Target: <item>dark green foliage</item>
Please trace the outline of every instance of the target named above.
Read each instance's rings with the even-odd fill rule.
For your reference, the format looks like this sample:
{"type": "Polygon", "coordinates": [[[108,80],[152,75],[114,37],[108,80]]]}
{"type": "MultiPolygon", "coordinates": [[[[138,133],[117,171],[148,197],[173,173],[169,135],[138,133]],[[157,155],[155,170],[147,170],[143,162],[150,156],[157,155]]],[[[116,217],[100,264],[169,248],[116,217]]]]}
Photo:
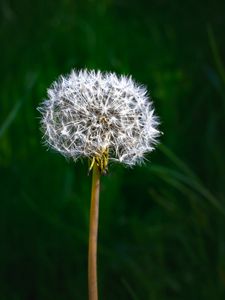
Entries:
{"type": "Polygon", "coordinates": [[[225,299],[225,151],[224,129],[225,103],[224,34],[225,6],[224,1],[133,1],[106,0],[94,1],[71,0],[53,1],[3,0],[0,4],[1,13],[0,24],[1,57],[0,90],[0,300],[80,300],[87,299],[87,248],[90,188],[91,178],[87,174],[87,162],[73,163],[56,154],[46,150],[41,144],[37,106],[46,96],[46,88],[61,74],[65,74],[73,68],[93,68],[129,74],[147,86],[154,101],[157,114],[161,117],[162,143],[149,159],[145,166],[127,169],[117,165],[111,165],[109,175],[102,178],[102,190],[100,202],[99,260],[99,285],[100,299],[163,300],[225,299]]]}

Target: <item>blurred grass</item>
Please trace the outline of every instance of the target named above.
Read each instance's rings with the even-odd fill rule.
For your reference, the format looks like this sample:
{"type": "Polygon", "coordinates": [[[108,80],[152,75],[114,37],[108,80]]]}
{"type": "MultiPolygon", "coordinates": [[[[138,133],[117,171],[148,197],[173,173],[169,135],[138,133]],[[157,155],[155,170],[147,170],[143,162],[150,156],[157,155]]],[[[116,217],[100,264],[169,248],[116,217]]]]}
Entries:
{"type": "Polygon", "coordinates": [[[110,173],[102,179],[99,243],[99,287],[101,299],[147,299],[151,300],[170,299],[224,299],[225,295],[225,211],[224,104],[224,26],[225,8],[224,1],[185,1],[182,5],[177,1],[123,1],[109,0],[91,1],[53,0],[33,2],[25,0],[3,0],[0,4],[1,16],[0,20],[1,60],[0,85],[0,233],[1,240],[0,257],[0,300],[87,299],[87,249],[90,179],[87,175],[87,162],[81,162],[75,165],[56,154],[46,150],[41,144],[41,134],[39,130],[39,115],[35,108],[46,96],[46,89],[59,74],[69,72],[71,68],[94,68],[132,74],[138,81],[147,85],[161,120],[162,142],[144,166],[130,170],[117,165],[110,166],[110,173]]]}

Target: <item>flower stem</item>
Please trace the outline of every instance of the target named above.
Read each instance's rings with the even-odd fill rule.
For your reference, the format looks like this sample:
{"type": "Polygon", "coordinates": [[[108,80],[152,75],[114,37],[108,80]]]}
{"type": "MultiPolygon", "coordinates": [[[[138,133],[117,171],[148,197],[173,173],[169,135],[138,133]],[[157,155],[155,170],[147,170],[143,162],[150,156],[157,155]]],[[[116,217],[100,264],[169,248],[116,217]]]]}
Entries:
{"type": "Polygon", "coordinates": [[[92,182],[91,200],[90,215],[89,239],[88,262],[88,280],[89,296],[89,300],[98,300],[97,274],[97,247],[98,225],[99,203],[100,180],[100,171],[96,163],[95,162],[93,167],[92,182]]]}

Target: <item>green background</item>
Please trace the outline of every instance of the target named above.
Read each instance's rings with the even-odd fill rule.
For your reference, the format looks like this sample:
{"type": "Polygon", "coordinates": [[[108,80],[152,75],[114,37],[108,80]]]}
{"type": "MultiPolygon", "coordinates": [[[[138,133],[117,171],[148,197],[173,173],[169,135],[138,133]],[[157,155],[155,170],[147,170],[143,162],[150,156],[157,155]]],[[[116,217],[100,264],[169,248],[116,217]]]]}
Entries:
{"type": "Polygon", "coordinates": [[[167,299],[225,299],[225,141],[224,137],[225,97],[224,40],[225,18],[225,1],[109,0],[90,1],[54,0],[39,1],[17,0],[1,0],[0,5],[0,164],[0,300],[78,300],[87,299],[87,249],[91,176],[87,174],[88,167],[86,161],[74,163],[43,147],[39,127],[39,114],[36,108],[45,97],[47,88],[61,74],[66,74],[73,68],[91,68],[129,74],[147,86],[161,121],[160,129],[164,132],[160,144],[144,166],[131,169],[111,164],[109,174],[102,179],[100,207],[99,250],[98,254],[100,299],[162,300],[167,299]]]}

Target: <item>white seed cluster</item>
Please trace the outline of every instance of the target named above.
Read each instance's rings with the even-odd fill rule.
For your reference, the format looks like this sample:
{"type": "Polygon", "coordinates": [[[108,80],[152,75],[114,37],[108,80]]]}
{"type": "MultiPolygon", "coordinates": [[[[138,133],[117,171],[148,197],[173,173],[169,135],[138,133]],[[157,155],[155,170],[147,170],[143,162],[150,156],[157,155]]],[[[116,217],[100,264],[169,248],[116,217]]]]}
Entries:
{"type": "Polygon", "coordinates": [[[153,150],[156,139],[159,135],[157,128],[158,122],[145,88],[136,84],[131,77],[119,76],[114,73],[103,73],[99,71],[77,71],[73,70],[69,75],[60,77],[48,90],[48,99],[44,101],[38,109],[42,115],[41,124],[46,144],[66,157],[70,157],[75,160],[81,157],[93,158],[100,155],[107,150],[109,154],[109,160],[115,160],[131,166],[141,162],[144,158],[144,154],[153,150]]]}

